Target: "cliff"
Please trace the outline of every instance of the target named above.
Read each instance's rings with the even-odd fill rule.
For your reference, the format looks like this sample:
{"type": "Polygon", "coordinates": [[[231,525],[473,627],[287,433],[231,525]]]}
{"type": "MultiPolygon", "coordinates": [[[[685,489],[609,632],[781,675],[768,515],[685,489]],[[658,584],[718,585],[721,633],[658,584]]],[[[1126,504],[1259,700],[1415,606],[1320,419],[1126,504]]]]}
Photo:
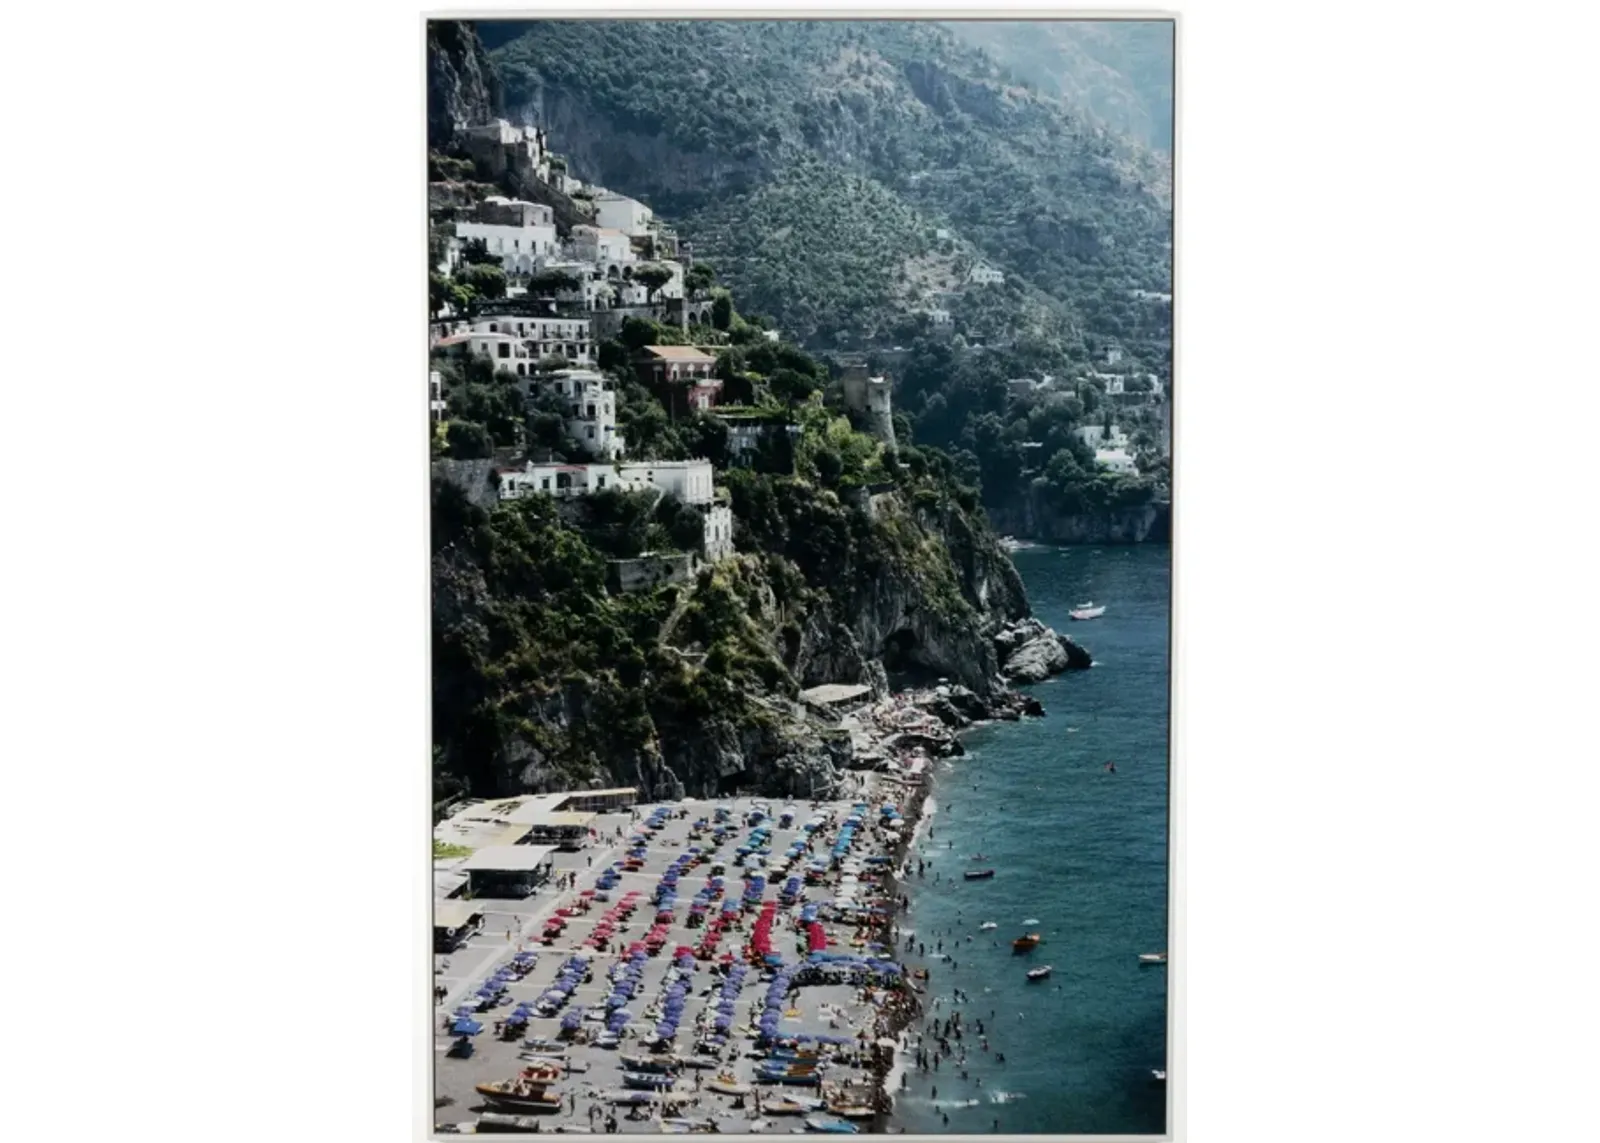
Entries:
{"type": "MultiPolygon", "coordinates": [[[[849,505],[831,492],[787,481],[801,528],[775,541],[780,550],[750,551],[700,569],[688,583],[614,597],[604,587],[604,559],[554,503],[536,499],[484,507],[474,504],[441,466],[434,488],[433,626],[434,728],[441,796],[462,789],[481,795],[559,788],[594,779],[638,786],[652,796],[707,795],[739,787],[799,797],[829,791],[850,759],[850,746],[798,703],[800,689],[826,682],[865,682],[882,694],[891,672],[949,679],[970,689],[976,703],[995,712],[1015,703],[1001,678],[1001,656],[1020,644],[1028,604],[1019,577],[985,524],[956,505],[894,490],[849,505]]],[[[757,538],[748,518],[740,520],[743,544],[757,538]]]]}
{"type": "Polygon", "coordinates": [[[1130,508],[1120,508],[1091,513],[1064,513],[1052,507],[1045,495],[1035,488],[1028,488],[1006,503],[988,509],[995,530],[1007,535],[1053,544],[1115,544],[1149,542],[1168,542],[1170,537],[1170,503],[1158,502],[1130,508]]]}
{"type": "Polygon", "coordinates": [[[458,21],[429,20],[426,36],[427,67],[428,145],[430,150],[445,151],[456,143],[463,128],[495,118],[500,112],[502,95],[499,78],[472,24],[458,21]]]}

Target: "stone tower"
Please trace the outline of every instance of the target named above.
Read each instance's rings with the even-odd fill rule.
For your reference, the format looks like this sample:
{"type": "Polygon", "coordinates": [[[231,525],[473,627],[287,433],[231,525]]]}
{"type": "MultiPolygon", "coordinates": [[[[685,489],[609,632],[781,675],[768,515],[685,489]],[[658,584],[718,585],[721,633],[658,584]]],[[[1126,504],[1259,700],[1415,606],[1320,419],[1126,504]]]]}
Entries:
{"type": "Polygon", "coordinates": [[[892,447],[896,444],[892,415],[892,394],[890,381],[884,376],[869,376],[865,367],[853,366],[846,369],[841,379],[845,404],[852,411],[862,415],[869,433],[892,447]]]}

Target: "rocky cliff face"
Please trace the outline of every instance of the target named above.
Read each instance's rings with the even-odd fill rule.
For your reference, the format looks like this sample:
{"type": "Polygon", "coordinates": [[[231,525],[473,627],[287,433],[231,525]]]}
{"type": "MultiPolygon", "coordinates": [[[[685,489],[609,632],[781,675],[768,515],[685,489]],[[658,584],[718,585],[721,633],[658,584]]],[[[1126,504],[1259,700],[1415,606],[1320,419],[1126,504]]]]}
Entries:
{"type": "Polygon", "coordinates": [[[897,492],[874,496],[870,510],[886,556],[874,572],[848,585],[830,585],[831,605],[809,615],[793,668],[804,687],[832,682],[866,683],[881,691],[887,687],[887,666],[909,667],[955,680],[988,699],[999,687],[998,660],[990,637],[1004,625],[1029,614],[1026,594],[1015,568],[987,527],[953,506],[912,510],[897,492]]]}
{"type": "Polygon", "coordinates": [[[501,93],[499,80],[485,49],[472,25],[466,22],[438,20],[429,22],[426,37],[427,65],[428,145],[431,150],[444,151],[457,142],[459,134],[465,127],[492,119],[500,113],[501,93]]]}
{"type": "Polygon", "coordinates": [[[1169,541],[1170,536],[1170,506],[1163,503],[1091,514],[1067,514],[1056,511],[1034,489],[1028,489],[1006,504],[989,509],[991,520],[996,530],[1004,534],[1053,544],[1114,544],[1169,541]]]}
{"type": "Polygon", "coordinates": [[[579,92],[544,84],[535,77],[531,88],[522,94],[510,111],[520,121],[541,124],[569,162],[574,177],[628,191],[667,213],[715,194],[736,194],[753,186],[767,173],[768,165],[758,157],[739,158],[681,145],[653,126],[635,128],[615,116],[595,109],[579,92]]]}

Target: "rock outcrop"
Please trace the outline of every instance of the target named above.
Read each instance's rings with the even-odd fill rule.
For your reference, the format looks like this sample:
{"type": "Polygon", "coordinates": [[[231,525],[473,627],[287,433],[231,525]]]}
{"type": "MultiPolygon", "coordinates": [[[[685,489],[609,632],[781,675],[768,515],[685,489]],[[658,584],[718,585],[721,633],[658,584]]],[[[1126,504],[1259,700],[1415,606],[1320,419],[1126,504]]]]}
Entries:
{"type": "Polygon", "coordinates": [[[1021,683],[1032,683],[1069,669],[1084,669],[1092,665],[1092,658],[1087,651],[1070,638],[1060,635],[1035,618],[1029,617],[1002,629],[992,639],[1001,664],[999,673],[1008,680],[1021,683]]]}
{"type": "Polygon", "coordinates": [[[1156,502],[1132,508],[1114,509],[1096,513],[1062,513],[1053,509],[1042,491],[1029,487],[1006,503],[989,508],[989,514],[994,527],[1001,533],[1045,543],[1069,545],[1167,542],[1170,537],[1170,504],[1156,502]]]}
{"type": "Polygon", "coordinates": [[[427,67],[428,145],[431,151],[445,151],[457,143],[464,128],[491,120],[499,114],[502,97],[498,76],[472,24],[464,21],[436,20],[427,24],[427,67]]]}

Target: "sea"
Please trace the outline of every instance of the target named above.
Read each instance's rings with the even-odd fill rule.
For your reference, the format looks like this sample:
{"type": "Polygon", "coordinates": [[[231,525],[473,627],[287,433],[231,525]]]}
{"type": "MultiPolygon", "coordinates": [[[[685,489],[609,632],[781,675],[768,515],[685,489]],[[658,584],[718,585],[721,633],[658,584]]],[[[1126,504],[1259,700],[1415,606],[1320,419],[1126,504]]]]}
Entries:
{"type": "Polygon", "coordinates": [[[909,878],[910,909],[901,922],[925,946],[931,974],[928,1002],[941,1020],[955,1010],[962,1012],[967,1062],[944,1059],[938,1072],[908,1068],[908,1087],[896,1093],[891,1126],[910,1132],[1164,1133],[1167,1090],[1151,1073],[1167,1066],[1167,967],[1140,965],[1138,954],[1167,951],[1170,546],[1131,546],[1026,548],[1013,553],[1036,616],[1091,651],[1094,667],[1060,675],[1031,688],[1047,710],[1044,718],[979,726],[964,738],[967,754],[939,765],[932,790],[934,815],[924,821],[915,854],[932,861],[923,878],[909,878]],[[1066,612],[1088,600],[1108,608],[1100,619],[1073,623],[1066,612]],[[1014,956],[1010,941],[1029,931],[1044,935],[1032,954],[1014,956]],[[1041,983],[1026,980],[1026,969],[1049,964],[1053,973],[1041,983]],[[963,870],[995,868],[992,880],[965,881],[963,870]],[[981,1050],[974,1029],[983,1019],[990,1051],[981,1050]]]}

